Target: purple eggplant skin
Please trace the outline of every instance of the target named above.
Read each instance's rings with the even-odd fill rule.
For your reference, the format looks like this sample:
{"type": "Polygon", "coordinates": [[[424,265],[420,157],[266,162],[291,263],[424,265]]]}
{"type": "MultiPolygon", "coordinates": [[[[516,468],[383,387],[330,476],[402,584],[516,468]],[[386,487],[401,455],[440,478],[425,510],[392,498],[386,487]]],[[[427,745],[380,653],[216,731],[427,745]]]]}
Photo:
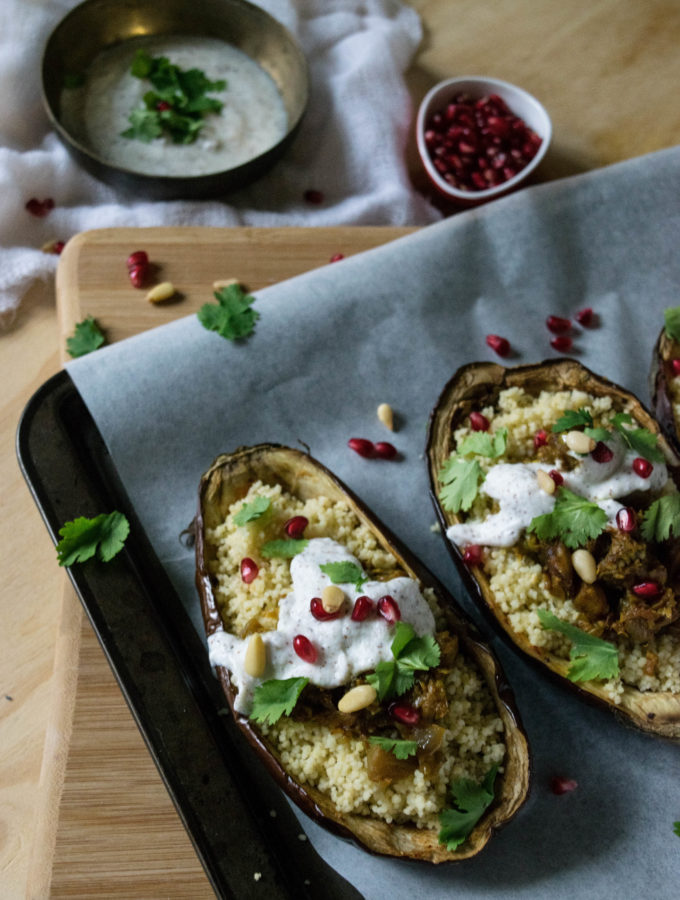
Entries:
{"type": "Polygon", "coordinates": [[[671,388],[671,383],[676,376],[672,367],[672,360],[680,358],[680,343],[667,335],[665,329],[662,329],[653,350],[649,379],[649,385],[652,409],[662,431],[675,451],[680,454],[680,424],[674,410],[671,388]]]}
{"type": "Polygon", "coordinates": [[[613,704],[596,682],[576,683],[566,678],[570,662],[529,643],[525,636],[514,631],[508,618],[496,602],[488,581],[481,566],[465,564],[461,550],[446,537],[446,529],[460,519],[439,504],[439,472],[454,448],[453,434],[471,412],[493,404],[501,391],[509,387],[520,387],[535,396],[542,390],[583,390],[595,396],[610,396],[619,410],[629,412],[639,425],[657,434],[676,482],[680,482],[680,462],[673,443],[664,436],[659,424],[636,396],[610,381],[594,373],[573,359],[556,359],[534,364],[506,368],[498,364],[484,362],[467,364],[457,371],[443,389],[431,414],[426,447],[431,497],[447,548],[467,589],[487,620],[507,642],[537,666],[540,671],[588,702],[609,710],[623,723],[649,734],[680,742],[680,695],[669,692],[643,692],[628,686],[621,704],[613,704]]]}
{"type": "Polygon", "coordinates": [[[383,547],[393,554],[403,573],[434,589],[447,616],[449,629],[458,635],[461,647],[467,658],[474,660],[491,692],[505,729],[506,754],[503,773],[496,778],[496,799],[476,825],[468,839],[453,852],[438,842],[438,829],[419,829],[408,825],[387,823],[377,818],[340,812],[327,795],[291,777],[255,723],[234,711],[234,692],[227,669],[217,666],[217,673],[235,720],[256,754],[280,786],[303,811],[327,829],[354,842],[372,854],[433,863],[457,862],[474,856],[481,851],[494,833],[514,816],[525,801],[529,790],[530,770],[529,746],[510,687],[498,662],[453,598],[435,578],[338,478],[306,453],[276,444],[262,444],[219,456],[200,480],[196,533],[196,580],[207,635],[222,627],[210,571],[210,561],[215,551],[207,537],[207,530],[223,521],[230,505],[245,495],[251,484],[258,480],[271,484],[281,484],[284,490],[303,499],[319,495],[346,502],[360,519],[371,528],[383,547]]]}

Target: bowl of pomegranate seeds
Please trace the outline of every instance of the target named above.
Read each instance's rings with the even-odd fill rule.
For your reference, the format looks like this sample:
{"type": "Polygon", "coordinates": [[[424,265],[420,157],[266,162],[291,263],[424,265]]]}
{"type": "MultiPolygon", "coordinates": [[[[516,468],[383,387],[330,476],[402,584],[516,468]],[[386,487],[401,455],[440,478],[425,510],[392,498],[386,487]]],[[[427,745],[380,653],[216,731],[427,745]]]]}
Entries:
{"type": "Polygon", "coordinates": [[[551,139],[552,127],[550,117],[540,102],[521,88],[498,79],[477,77],[450,78],[435,85],[422,100],[417,117],[417,147],[427,175],[439,194],[459,205],[470,206],[482,203],[514,190],[532,174],[545,156],[551,139]]]}

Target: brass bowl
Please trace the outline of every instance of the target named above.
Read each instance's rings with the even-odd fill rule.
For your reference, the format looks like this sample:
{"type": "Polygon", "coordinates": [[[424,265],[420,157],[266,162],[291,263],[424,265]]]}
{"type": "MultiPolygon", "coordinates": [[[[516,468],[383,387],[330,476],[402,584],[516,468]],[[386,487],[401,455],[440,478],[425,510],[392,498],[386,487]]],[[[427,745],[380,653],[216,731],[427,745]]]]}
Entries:
{"type": "Polygon", "coordinates": [[[308,72],[304,55],[288,30],[261,9],[243,0],[90,0],[86,0],[63,18],[47,41],[42,60],[42,83],[44,104],[55,131],[77,162],[98,179],[135,196],[160,200],[217,198],[248,184],[268,170],[289,146],[299,128],[308,101],[308,72]],[[239,49],[257,63],[274,80],[287,114],[288,130],[282,139],[267,151],[233,168],[209,174],[172,176],[145,174],[110,163],[99,156],[63,125],[59,100],[66,80],[75,73],[83,73],[101,52],[132,38],[172,35],[218,38],[239,49]]]}

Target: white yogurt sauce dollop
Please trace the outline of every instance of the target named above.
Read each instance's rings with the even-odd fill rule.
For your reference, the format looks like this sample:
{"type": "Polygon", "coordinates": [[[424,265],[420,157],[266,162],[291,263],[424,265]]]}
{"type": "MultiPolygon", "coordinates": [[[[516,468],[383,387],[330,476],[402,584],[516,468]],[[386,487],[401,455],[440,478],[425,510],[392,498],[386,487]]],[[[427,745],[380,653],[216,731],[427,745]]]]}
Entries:
{"type": "Polygon", "coordinates": [[[292,591],[279,602],[279,617],[277,630],[261,633],[267,651],[267,665],[262,678],[252,678],[244,671],[244,660],[249,638],[241,639],[222,630],[208,637],[210,664],[229,668],[232,682],[238,690],[235,702],[236,711],[246,715],[250,712],[255,688],[265,680],[306,677],[314,684],[328,689],[348,683],[356,675],[374,670],[380,661],[392,659],[391,645],[395,631],[375,609],[363,622],[355,622],[350,617],[356,598],[364,594],[374,601],[388,594],[399,606],[402,621],[411,625],[418,636],[435,633],[434,617],[416,582],[406,576],[384,581],[366,581],[359,590],[352,584],[339,584],[347,597],[342,615],[333,621],[316,620],[310,610],[310,603],[332,581],[319,567],[330,562],[349,561],[362,568],[357,559],[340,544],[328,538],[311,539],[305,549],[291,560],[292,591]],[[301,633],[312,642],[318,651],[317,661],[309,664],[298,657],[293,648],[293,638],[301,633]]]}
{"type": "MultiPolygon", "coordinates": [[[[552,466],[538,463],[499,463],[491,468],[479,490],[499,503],[499,511],[482,520],[470,520],[447,528],[447,538],[459,545],[478,544],[499,547],[513,546],[535,517],[552,512],[556,497],[545,492],[537,485],[536,474],[539,469],[549,471],[552,466]]],[[[654,463],[650,477],[643,478],[636,474],[631,465],[638,454],[629,448],[617,434],[605,443],[613,452],[612,460],[600,464],[589,454],[585,456],[572,455],[581,462],[572,470],[563,472],[564,486],[576,494],[598,504],[607,514],[610,525],[615,526],[616,514],[623,506],[615,500],[637,491],[658,491],[665,485],[668,479],[668,472],[665,463],[654,463]]]]}
{"type": "Polygon", "coordinates": [[[230,169],[269,150],[286,134],[287,116],[280,93],[271,77],[252,59],[237,48],[221,40],[196,36],[169,36],[134,39],[108,49],[98,56],[89,66],[83,87],[63,90],[60,98],[61,120],[65,128],[103,160],[119,167],[144,174],[178,176],[204,175],[230,169]],[[211,81],[227,80],[224,91],[208,92],[209,96],[224,103],[221,113],[207,115],[197,140],[190,145],[174,144],[170,138],[160,137],[148,143],[120,136],[129,126],[128,117],[134,107],[142,106],[144,93],[153,89],[149,81],[132,76],[130,69],[135,53],[142,48],[154,57],[165,56],[182,70],[201,69],[211,81]]]}

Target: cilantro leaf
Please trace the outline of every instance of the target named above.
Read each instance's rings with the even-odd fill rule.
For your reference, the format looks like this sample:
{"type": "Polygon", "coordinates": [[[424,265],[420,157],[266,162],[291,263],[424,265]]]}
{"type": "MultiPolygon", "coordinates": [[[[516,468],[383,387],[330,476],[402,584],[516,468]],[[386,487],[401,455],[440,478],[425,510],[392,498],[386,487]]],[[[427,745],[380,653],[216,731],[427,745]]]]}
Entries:
{"type": "Polygon", "coordinates": [[[136,53],[131,66],[131,74],[139,79],[148,77],[152,67],[153,61],[149,53],[146,50],[139,48],[136,53]]]}
{"type": "Polygon", "coordinates": [[[469,779],[462,778],[458,779],[450,785],[450,792],[455,808],[442,811],[439,815],[439,820],[441,828],[439,834],[439,842],[446,845],[446,850],[455,850],[467,839],[484,812],[494,800],[494,784],[498,767],[493,765],[480,785],[469,779]]]}
{"type": "Polygon", "coordinates": [[[416,754],[418,747],[418,741],[393,739],[379,736],[370,736],[369,743],[376,745],[387,752],[392,752],[397,759],[404,760],[416,754]]]}
{"type": "Polygon", "coordinates": [[[567,637],[572,643],[570,654],[571,664],[566,676],[574,682],[613,678],[619,675],[618,651],[615,645],[587,633],[575,626],[561,620],[546,610],[538,609],[537,614],[541,625],[544,629],[557,631],[567,637]]]}
{"type": "Polygon", "coordinates": [[[415,671],[423,671],[439,665],[440,659],[440,649],[434,637],[430,635],[417,637],[412,626],[408,623],[398,622],[395,627],[395,635],[391,645],[394,659],[378,663],[375,672],[368,675],[367,680],[376,690],[381,701],[404,693],[413,686],[415,671]]]}
{"type": "Polygon", "coordinates": [[[309,681],[307,677],[295,677],[283,680],[275,679],[268,680],[257,686],[254,693],[253,706],[250,718],[258,722],[271,725],[275,724],[282,715],[289,716],[296,704],[302,691],[309,681]]]}
{"type": "Polygon", "coordinates": [[[270,508],[271,502],[269,498],[262,496],[256,496],[252,502],[248,503],[244,503],[234,516],[232,521],[238,526],[242,526],[263,516],[266,511],[270,508]]]}
{"type": "Polygon", "coordinates": [[[455,513],[469,510],[477,495],[480,481],[484,479],[484,474],[477,459],[469,460],[453,455],[442,467],[439,476],[440,482],[444,485],[439,494],[439,498],[444,508],[455,513]]]}
{"type": "Polygon", "coordinates": [[[475,432],[467,437],[458,445],[457,452],[461,456],[473,453],[488,458],[497,458],[501,456],[505,453],[507,442],[508,428],[501,428],[496,432],[492,434],[485,432],[475,432]]]}
{"type": "Polygon", "coordinates": [[[589,437],[596,441],[602,441],[606,442],[612,438],[612,432],[604,428],[594,428],[586,427],[583,432],[589,437]]]}
{"type": "Polygon", "coordinates": [[[582,426],[593,427],[593,420],[589,410],[582,408],[577,411],[567,409],[552,427],[552,432],[557,433],[574,429],[582,426]]]}
{"type": "Polygon", "coordinates": [[[608,521],[607,513],[595,503],[579,496],[562,486],[558,489],[556,502],[552,512],[535,517],[529,525],[527,530],[535,533],[540,540],[548,541],[560,538],[566,546],[572,549],[582,546],[589,540],[595,538],[604,531],[608,521]]]}
{"type": "Polygon", "coordinates": [[[255,299],[252,295],[246,295],[239,284],[230,284],[214,294],[218,304],[209,303],[202,306],[197,313],[198,319],[205,328],[216,332],[226,339],[237,340],[246,337],[251,334],[259,317],[259,313],[250,308],[255,299]]]}
{"type": "Polygon", "coordinates": [[[628,446],[639,455],[652,462],[663,462],[665,458],[657,444],[658,440],[657,436],[645,428],[625,428],[623,424],[634,424],[633,418],[628,413],[618,413],[612,420],[615,427],[628,446]]]}
{"type": "Polygon", "coordinates": [[[59,532],[61,538],[56,547],[59,565],[70,566],[77,562],[83,562],[96,555],[104,562],[111,560],[122,548],[130,530],[128,520],[122,513],[115,511],[108,514],[101,514],[93,518],[80,517],[63,525],[59,532]]]}
{"type": "Polygon", "coordinates": [[[332,562],[320,565],[321,571],[328,576],[333,584],[349,583],[355,585],[356,589],[360,590],[364,582],[368,580],[360,567],[350,561],[342,561],[338,562],[332,562]]]}
{"type": "Polygon", "coordinates": [[[308,539],[300,539],[294,540],[290,539],[279,539],[270,541],[264,544],[260,550],[262,556],[266,558],[291,558],[304,550],[309,543],[308,539]]]}
{"type": "Polygon", "coordinates": [[[69,337],[66,342],[67,350],[72,358],[76,358],[87,354],[97,349],[105,343],[105,337],[92,315],[82,321],[76,324],[73,336],[69,337]]]}
{"type": "Polygon", "coordinates": [[[669,308],[664,311],[665,331],[666,335],[671,339],[680,340],[680,307],[676,307],[672,308],[669,308]]]}
{"type": "Polygon", "coordinates": [[[673,829],[674,833],[679,837],[680,837],[680,821],[676,821],[678,822],[674,822],[673,829]]]}
{"type": "Polygon", "coordinates": [[[668,539],[672,532],[674,536],[680,536],[680,493],[677,492],[657,498],[645,512],[641,530],[642,537],[648,542],[655,541],[659,542],[668,539]]]}

